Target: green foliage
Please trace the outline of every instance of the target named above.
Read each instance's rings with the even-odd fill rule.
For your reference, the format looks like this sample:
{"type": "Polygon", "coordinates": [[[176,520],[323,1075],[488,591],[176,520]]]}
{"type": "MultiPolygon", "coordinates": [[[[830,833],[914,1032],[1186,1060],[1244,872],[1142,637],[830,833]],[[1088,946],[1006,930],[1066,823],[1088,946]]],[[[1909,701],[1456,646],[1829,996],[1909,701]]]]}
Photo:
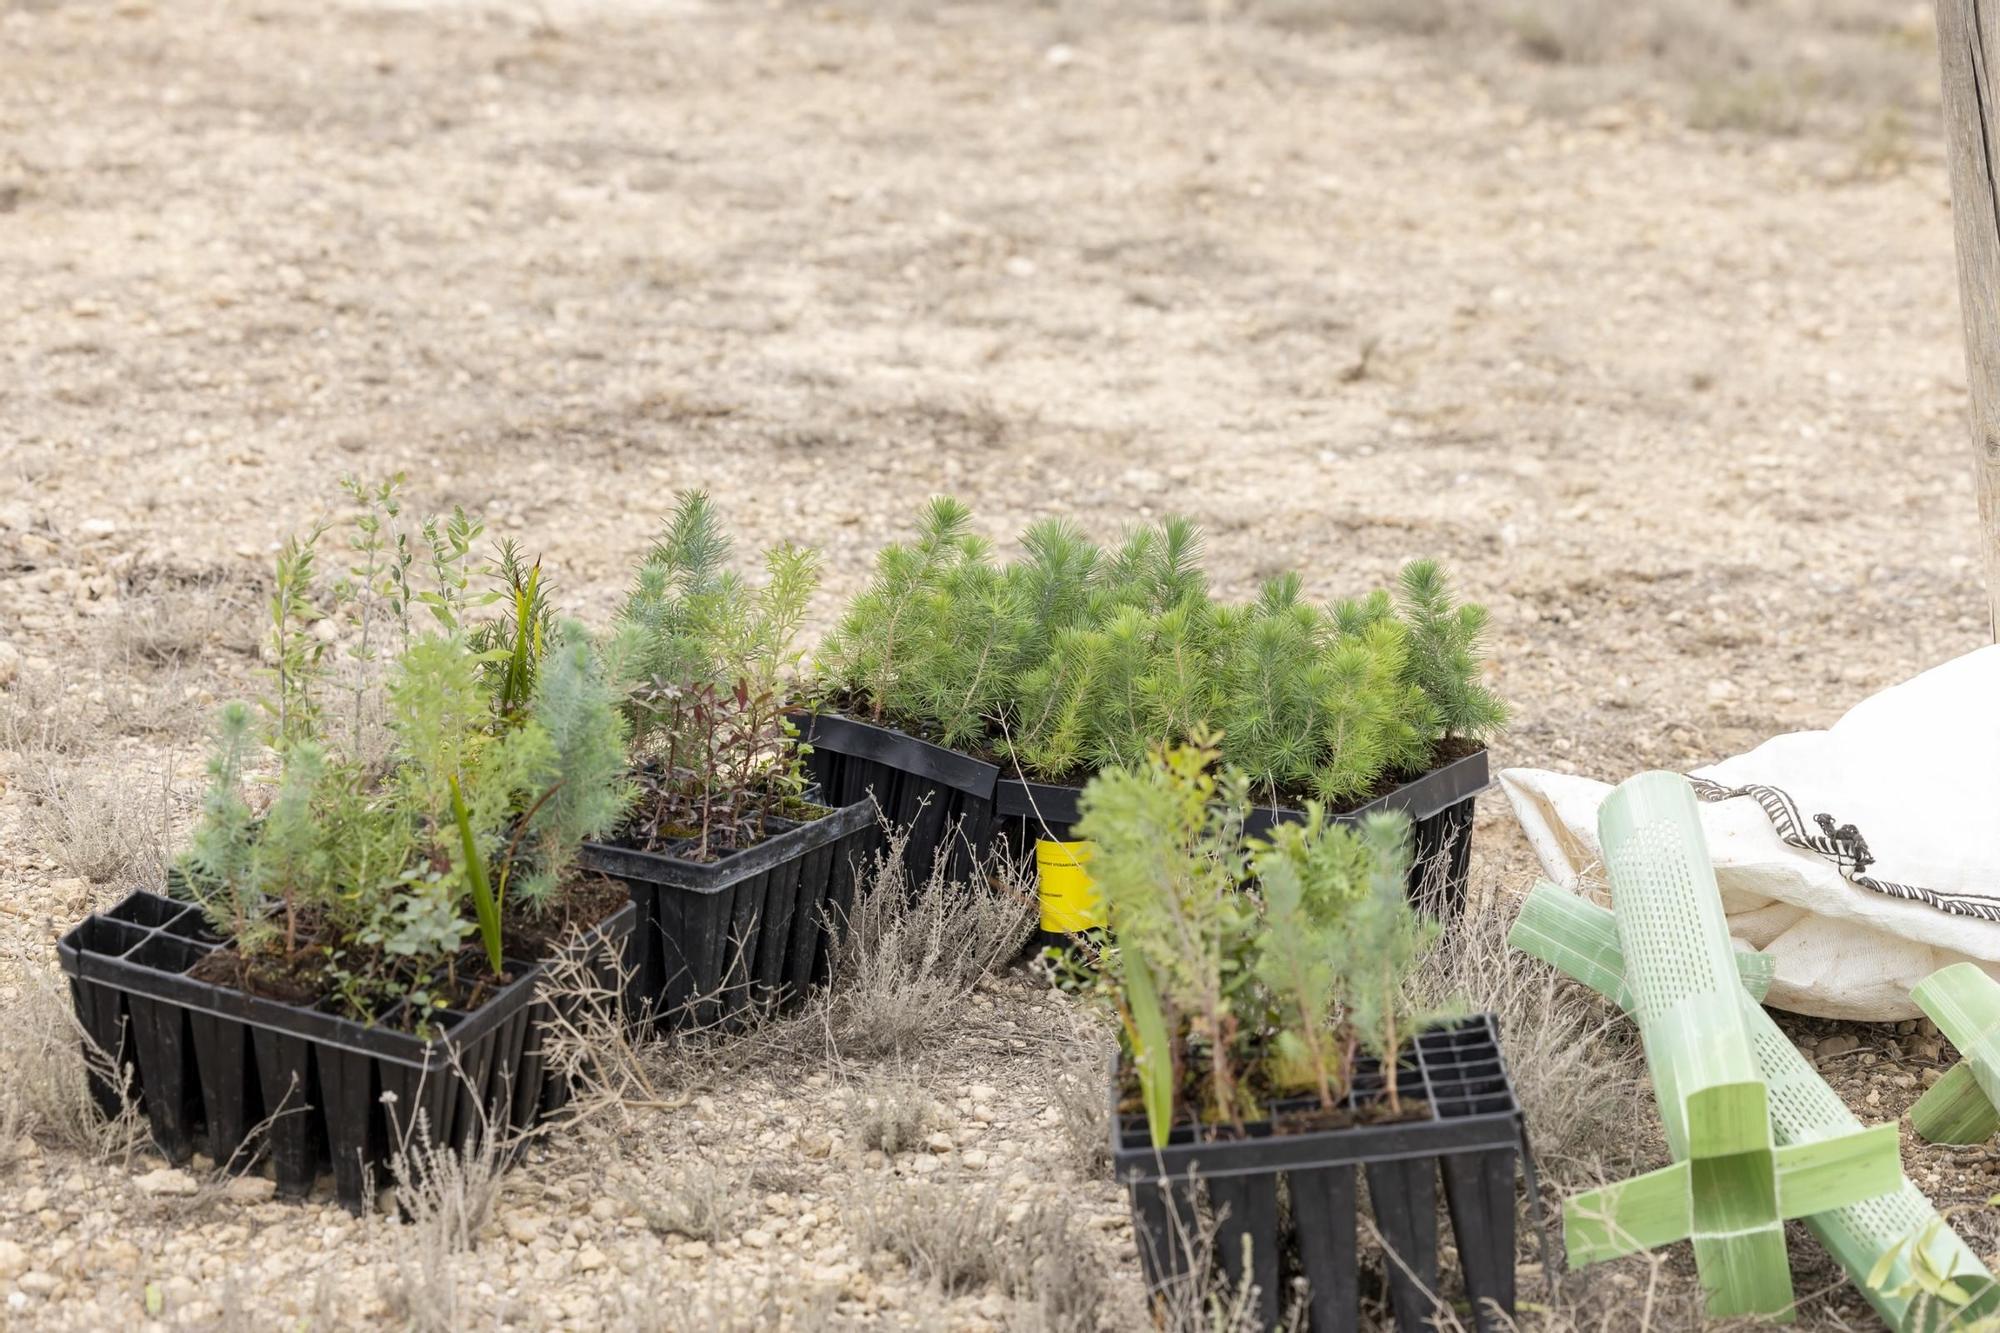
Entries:
{"type": "Polygon", "coordinates": [[[275,771],[266,782],[248,708],[230,704],[218,719],[201,819],[181,867],[191,890],[250,966],[297,980],[317,975],[360,1017],[402,998],[424,1007],[463,1001],[464,940],[476,931],[484,937],[485,967],[501,967],[510,884],[527,910],[547,912],[560,903],[580,840],[610,832],[630,797],[619,697],[586,635],[572,624],[557,630],[539,565],[503,543],[490,564],[498,595],[473,591],[471,572],[481,525],[461,513],[417,528],[429,562],[417,578],[393,480],[372,488],[348,483],[361,511],[348,544],[355,560],[330,591],[357,628],[348,645],[357,696],[344,750],[320,734],[314,685],[325,675],[323,639],[310,633],[326,591],[317,585],[313,557],[320,530],[285,545],[272,606],[278,688],[268,704],[275,771]],[[387,755],[361,755],[361,720],[372,697],[387,721],[387,755]],[[404,628],[399,652],[382,662],[370,637],[383,610],[404,628]],[[406,623],[413,605],[431,610],[429,629],[412,634],[406,623]],[[478,609],[498,602],[498,613],[480,619],[478,609]]]}
{"type": "Polygon", "coordinates": [[[461,864],[470,889],[478,927],[491,969],[497,976],[503,968],[500,904],[491,887],[470,814],[464,801],[457,777],[448,778],[453,817],[460,838],[461,864]]]}
{"type": "Polygon", "coordinates": [[[374,635],[379,610],[395,616],[404,647],[409,642],[410,570],[415,558],[406,532],[395,530],[401,511],[400,489],[405,477],[398,473],[370,487],[351,475],[341,478],[341,486],[360,508],[347,544],[355,559],[334,589],[338,602],[352,607],[358,635],[350,654],[358,668],[351,683],[352,701],[349,747],[358,751],[362,742],[363,715],[367,696],[367,670],[378,660],[379,652],[374,635]]]}
{"type": "Polygon", "coordinates": [[[279,553],[268,607],[271,661],[267,674],[275,689],[263,702],[272,724],[273,744],[281,748],[317,735],[322,710],[314,689],[321,678],[326,644],[313,633],[313,626],[325,616],[316,599],[317,545],[327,527],[323,522],[309,529],[305,536],[289,535],[279,553]]]}
{"type": "MultiPolygon", "coordinates": [[[[990,562],[989,545],[970,531],[971,511],[953,498],[934,496],[921,516],[915,541],[888,544],[878,553],[872,582],[851,602],[837,629],[820,647],[819,664],[831,682],[865,702],[874,718],[920,719],[928,716],[927,700],[949,699],[953,693],[950,682],[925,679],[952,652],[936,618],[948,608],[947,583],[966,566],[984,566],[990,562]]],[[[972,673],[962,661],[953,676],[961,680],[972,673]]]]}
{"type": "Polygon", "coordinates": [[[571,870],[581,842],[610,837],[623,818],[635,793],[627,773],[626,722],[619,710],[619,694],[606,675],[582,626],[571,622],[560,627],[541,664],[529,709],[533,724],[548,738],[550,762],[541,779],[543,794],[518,824],[516,852],[508,859],[505,891],[516,892],[531,911],[543,912],[552,905],[571,870]]]}
{"type": "Polygon", "coordinates": [[[1413,1012],[1403,984],[1405,979],[1434,936],[1435,926],[1416,915],[1406,897],[1409,828],[1404,815],[1376,813],[1365,817],[1360,838],[1374,860],[1365,891],[1344,913],[1342,931],[1327,940],[1334,948],[1331,962],[1341,979],[1340,991],[1347,1022],[1364,1049],[1375,1055],[1384,1071],[1391,1112],[1400,1110],[1397,1054],[1421,1018],[1413,1012]]]}
{"type": "Polygon", "coordinates": [[[1508,713],[1504,703],[1478,683],[1488,617],[1483,606],[1452,603],[1446,576],[1434,560],[1415,560],[1404,566],[1399,578],[1398,603],[1402,619],[1409,628],[1409,652],[1405,678],[1420,687],[1436,709],[1435,723],[1445,735],[1480,740],[1505,727],[1508,713]]]}
{"type": "Polygon", "coordinates": [[[485,662],[486,688],[498,718],[505,723],[517,720],[528,703],[553,621],[539,560],[530,563],[511,539],[501,541],[489,568],[496,586],[496,600],[503,608],[502,617],[482,623],[472,634],[472,645],[487,658],[485,662]]]}
{"type": "Polygon", "coordinates": [[[801,654],[795,643],[819,575],[817,554],[788,545],[773,548],[764,555],[765,583],[755,588],[725,566],[733,548],[704,491],[681,492],[674,512],[640,566],[615,624],[611,651],[615,676],[635,698],[629,709],[635,751],[653,751],[668,739],[658,734],[666,718],[639,700],[667,690],[706,686],[723,695],[745,682],[753,693],[783,696],[801,654]]]}
{"type": "Polygon", "coordinates": [[[825,681],[846,705],[949,746],[1007,754],[1030,776],[1056,780],[1141,762],[1152,746],[1186,741],[1204,728],[1219,732],[1222,759],[1246,774],[1257,800],[1293,805],[1306,796],[1337,804],[1364,797],[1393,774],[1424,770],[1446,737],[1484,738],[1505,723],[1505,709],[1478,683],[1485,618],[1480,608],[1454,605],[1436,564],[1419,560],[1404,570],[1397,599],[1383,591],[1327,609],[1308,604],[1296,572],[1272,580],[1249,606],[1222,604],[1208,594],[1199,528],[1181,517],[1137,529],[1107,552],[1067,520],[1043,521],[1022,534],[1023,559],[997,565],[958,502],[938,497],[925,511],[914,539],[882,550],[872,582],[852,603],[818,658],[825,681]]]}
{"type": "MultiPolygon", "coordinates": [[[[1401,815],[1371,817],[1358,832],[1309,804],[1304,821],[1276,828],[1268,839],[1245,838],[1241,831],[1248,786],[1240,773],[1215,771],[1217,752],[1207,736],[1195,744],[1156,750],[1146,765],[1102,773],[1085,788],[1079,834],[1096,844],[1090,871],[1106,903],[1115,946],[1103,955],[1100,982],[1119,1015],[1155,1143],[1166,1142],[1181,1089],[1197,1088],[1201,1104],[1191,1110],[1202,1122],[1240,1124],[1275,1096],[1309,1093],[1329,1112],[1343,1106],[1357,1044],[1393,1070],[1395,1053],[1419,1023],[1401,984],[1430,936],[1405,899],[1408,823],[1401,815]]],[[[1391,1113],[1401,1108],[1392,1073],[1387,1091],[1391,1113]]]]}
{"type": "Polygon", "coordinates": [[[253,869],[256,850],[253,812],[243,793],[244,775],[254,744],[250,709],[242,702],[231,702],[218,711],[212,731],[201,817],[181,861],[181,869],[200,894],[212,923],[224,933],[240,937],[249,932],[264,901],[253,869]]]}

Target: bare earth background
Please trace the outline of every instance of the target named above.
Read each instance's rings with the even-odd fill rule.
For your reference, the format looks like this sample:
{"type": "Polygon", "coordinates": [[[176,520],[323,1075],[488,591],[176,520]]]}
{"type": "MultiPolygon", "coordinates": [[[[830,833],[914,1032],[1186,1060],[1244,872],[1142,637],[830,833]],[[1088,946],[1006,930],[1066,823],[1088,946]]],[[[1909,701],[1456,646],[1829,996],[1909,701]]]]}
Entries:
{"type": "MultiPolygon", "coordinates": [[[[1202,521],[1226,592],[1297,565],[1317,595],[1365,590],[1416,553],[1437,554],[1494,614],[1494,674],[1519,714],[1496,759],[1619,777],[1646,766],[1689,767],[1834,717],[1875,689],[1984,642],[1963,418],[1965,395],[1927,5],[1676,0],[1633,18],[1590,0],[1527,0],[1502,19],[1474,0],[916,5],[0,0],[0,698],[0,1000],[26,1014],[62,928],[157,865],[162,828],[190,817],[204,714],[254,671],[258,587],[277,539],[333,506],[338,474],[407,471],[415,508],[462,503],[541,554],[572,606],[602,614],[680,486],[710,487],[748,552],[786,538],[826,553],[821,624],[928,494],[956,492],[996,539],[1051,511],[1104,530],[1173,509],[1202,521]]],[[[853,1199],[921,1177],[1074,1210],[1106,1283],[1105,1324],[1133,1321],[1131,1238],[1116,1191],[1061,1146],[1048,1052],[1072,1033],[1066,1008],[1019,973],[987,983],[954,1038],[905,1069],[732,1074],[614,1131],[534,1150],[476,1249],[415,1275],[397,1223],[259,1200],[257,1187],[61,1148],[23,1119],[0,1145],[0,1327],[334,1327],[441,1318],[415,1296],[447,1294],[446,1325],[695,1328],[747,1324],[1053,1327],[1034,1301],[977,1280],[950,1294],[865,1238],[853,1199]],[[633,1201],[711,1161],[744,1206],[707,1240],[660,1228],[633,1201]],[[855,1141],[851,1105],[892,1074],[936,1099],[925,1145],[890,1156],[855,1141]]],[[[1865,1119],[1899,1114],[1948,1055],[1926,1031],[1802,1023],[1795,1029],[1865,1119]]],[[[1613,1327],[1683,1320],[1692,1267],[1683,1254],[1573,1280],[1613,1327]]],[[[1930,1150],[1905,1136],[1911,1171],[1942,1205],[1978,1205],[2000,1187],[1990,1154],[1930,1150]]],[[[1479,820],[1475,891],[1502,910],[1534,865],[1496,796],[1479,820]]],[[[1800,1231],[1795,1244],[1806,1328],[1871,1327],[1872,1318],[1800,1231]]],[[[1661,1161],[1649,1101],[1636,1116],[1613,1174],[1661,1161]]],[[[1984,1254],[2000,1228],[1978,1207],[1957,1219],[1984,1254]]]]}

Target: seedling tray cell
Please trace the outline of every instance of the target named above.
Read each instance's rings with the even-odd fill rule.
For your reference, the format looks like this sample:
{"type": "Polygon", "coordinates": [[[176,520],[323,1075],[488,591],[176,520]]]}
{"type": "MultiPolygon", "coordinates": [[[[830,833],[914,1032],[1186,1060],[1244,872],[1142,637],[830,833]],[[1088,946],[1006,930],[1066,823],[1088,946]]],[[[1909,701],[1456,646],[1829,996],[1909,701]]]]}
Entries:
{"type": "MultiPolygon", "coordinates": [[[[1281,1102],[1239,1134],[1229,1127],[1176,1126],[1165,1147],[1153,1147],[1144,1116],[1116,1111],[1120,1071],[1113,1069],[1113,1161],[1117,1179],[1127,1187],[1147,1280],[1155,1291],[1184,1277],[1197,1257],[1187,1242],[1196,1235],[1197,1196],[1205,1194],[1211,1214],[1218,1214],[1213,1253],[1232,1283],[1241,1279],[1246,1239],[1264,1327],[1276,1324],[1289,1276],[1305,1277],[1309,1327],[1319,1333],[1359,1327],[1356,1167],[1366,1178],[1378,1229],[1401,1261],[1385,1260],[1391,1305],[1399,1329],[1412,1333],[1432,1327],[1438,1264],[1436,1193],[1440,1177],[1477,1328],[1501,1328],[1492,1311],[1514,1311],[1515,1172],[1518,1153],[1532,1185],[1523,1118],[1502,1058],[1494,1016],[1480,1015],[1433,1026],[1416,1036],[1399,1064],[1399,1091],[1405,1102],[1425,1108],[1421,1118],[1294,1133],[1275,1130],[1288,1116],[1318,1107],[1312,1099],[1281,1102]],[[1281,1192],[1290,1199],[1289,1213],[1276,1205],[1281,1192]]],[[[1379,1103],[1384,1095],[1381,1071],[1365,1060],[1358,1064],[1347,1103],[1350,1109],[1379,1103]]]]}
{"type": "Polygon", "coordinates": [[[706,1026],[745,1019],[749,1010],[779,1008],[802,996],[826,972],[829,931],[853,905],[854,879],[874,832],[872,804],[860,799],[806,822],[774,821],[778,831],[753,847],[706,862],[687,859],[685,846],[652,853],[612,844],[585,843],[580,859],[585,868],[624,880],[642,909],[644,938],[629,954],[628,1010],[671,1026],[706,1026]]]}

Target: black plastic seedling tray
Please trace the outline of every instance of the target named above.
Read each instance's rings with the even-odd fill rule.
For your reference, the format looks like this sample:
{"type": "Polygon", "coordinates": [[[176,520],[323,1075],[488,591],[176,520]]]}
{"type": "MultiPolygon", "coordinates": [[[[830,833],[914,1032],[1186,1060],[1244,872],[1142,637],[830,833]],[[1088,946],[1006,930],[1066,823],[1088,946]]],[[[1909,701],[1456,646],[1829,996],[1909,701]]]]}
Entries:
{"type": "Polygon", "coordinates": [[[741,1018],[748,1008],[776,1008],[800,996],[826,971],[830,930],[852,909],[856,870],[875,831],[873,806],[862,798],[807,822],[773,821],[783,829],[754,846],[712,861],[696,862],[667,852],[646,852],[610,844],[585,843],[580,858],[584,868],[625,880],[641,910],[641,947],[634,949],[628,1006],[667,1025],[705,1027],[741,1018]]]}
{"type": "MultiPolygon", "coordinates": [[[[522,1126],[516,1112],[538,1104],[544,1078],[523,1068],[542,974],[537,966],[509,959],[506,984],[470,1013],[444,1010],[426,1016],[443,1031],[431,1040],[397,1029],[394,1009],[370,1026],[321,1010],[294,1006],[192,978],[187,973],[223,942],[208,929],[199,907],[139,890],[106,912],[92,914],[58,941],[58,952],[80,1019],[93,1040],[112,1056],[146,1113],[154,1140],[170,1162],[185,1162],[199,1144],[219,1165],[245,1167],[254,1159],[252,1133],[263,1137],[281,1196],[304,1197],[324,1165],[331,1168],[338,1200],[359,1211],[371,1183],[385,1183],[388,1158],[422,1131],[432,1143],[464,1150],[481,1130],[497,1135],[522,1126]]],[[[117,1110],[119,1091],[100,1081],[92,1090],[106,1110],[117,1110]]],[[[615,933],[617,915],[597,929],[615,933]]]]}
{"type": "MultiPolygon", "coordinates": [[[[1441,1174],[1467,1295],[1481,1333],[1504,1326],[1492,1310],[1515,1311],[1515,1158],[1520,1153],[1532,1195],[1534,1180],[1521,1111],[1502,1058],[1495,1018],[1481,1015],[1431,1027],[1414,1038],[1400,1063],[1399,1094],[1428,1108],[1426,1118],[1301,1133],[1275,1133],[1272,1122],[1318,1105],[1312,1100],[1283,1103],[1240,1136],[1201,1138],[1195,1126],[1177,1127],[1164,1148],[1153,1147],[1144,1116],[1117,1112],[1123,1070],[1112,1070],[1112,1147],[1116,1178],[1127,1187],[1147,1282],[1154,1291],[1185,1280],[1196,1257],[1198,1199],[1203,1193],[1216,1220],[1212,1249],[1233,1285],[1243,1280],[1247,1237],[1250,1273],[1262,1304],[1261,1327],[1275,1326],[1292,1272],[1309,1282],[1308,1327],[1318,1333],[1357,1329],[1360,1316],[1355,1167],[1364,1172],[1380,1235],[1402,1262],[1386,1261],[1391,1306],[1402,1333],[1421,1333],[1434,1327],[1438,1261],[1436,1189],[1441,1174]],[[1288,1214],[1279,1211],[1280,1185],[1291,1202],[1288,1214]]],[[[1378,1065],[1358,1061],[1348,1104],[1381,1100],[1383,1083],[1378,1065]]]]}
{"type": "MultiPolygon", "coordinates": [[[[838,806],[872,799],[890,829],[908,830],[903,859],[912,885],[924,884],[941,858],[950,880],[968,881],[989,850],[994,829],[994,792],[1001,772],[997,765],[886,727],[831,713],[797,712],[791,717],[811,751],[807,761],[811,777],[821,785],[826,803],[838,806]]],[[[882,845],[878,832],[873,847],[882,845]]]]}
{"type": "MultiPolygon", "coordinates": [[[[1475,797],[1490,785],[1488,754],[1482,749],[1450,761],[1355,808],[1334,816],[1340,822],[1357,823],[1368,813],[1403,810],[1412,820],[1413,859],[1409,882],[1410,900],[1431,915],[1448,918],[1462,908],[1466,892],[1475,797]]],[[[994,796],[995,828],[1017,854],[1031,855],[1037,839],[1071,840],[1079,812],[1082,786],[1028,781],[1017,777],[999,779],[994,796]]],[[[1254,806],[1245,821],[1245,833],[1261,835],[1280,823],[1303,819],[1302,810],[1273,806],[1254,806]]]]}

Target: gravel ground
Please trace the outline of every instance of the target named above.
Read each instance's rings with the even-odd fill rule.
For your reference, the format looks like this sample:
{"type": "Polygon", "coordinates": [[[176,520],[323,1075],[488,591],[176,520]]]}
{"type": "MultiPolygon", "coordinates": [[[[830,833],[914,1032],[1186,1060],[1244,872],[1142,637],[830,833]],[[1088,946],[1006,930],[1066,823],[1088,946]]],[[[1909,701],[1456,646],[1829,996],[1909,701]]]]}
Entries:
{"type": "MultiPolygon", "coordinates": [[[[1873,690],[1986,641],[1974,555],[1955,278],[1924,7],[1886,18],[1828,3],[1817,42],[1837,74],[1803,110],[1755,64],[1762,16],[1694,0],[1662,7],[1727,45],[1726,81],[1690,83],[1686,69],[1550,0],[1493,39],[1418,22],[1452,5],[1208,6],[473,4],[20,0],[0,12],[0,278],[9,312],[0,409],[0,1001],[26,1014],[62,928],[157,865],[163,831],[187,821],[207,708],[253,683],[258,584],[278,538],[334,505],[338,474],[408,472],[415,506],[466,504],[543,555],[572,605],[601,614],[679,486],[711,488],[748,551],[787,538],[826,553],[820,625],[929,493],[956,492],[997,539],[1050,511],[1105,529],[1171,509],[1200,519],[1226,592],[1297,565],[1316,595],[1372,587],[1411,554],[1438,554],[1494,613],[1494,674],[1519,714],[1495,758],[1616,778],[1644,766],[1690,767],[1836,716],[1873,690]]],[[[419,1325],[702,1328],[766,1323],[1045,1327],[1049,1312],[986,1281],[953,1295],[868,1237],[867,1189],[994,1188],[1010,1219],[1041,1198],[1072,1208],[1111,1323],[1131,1320],[1132,1247],[1115,1192],[1064,1139],[1048,1050],[1074,1045],[1073,1015],[1023,973],[982,990],[961,1031],[904,1069],[753,1070],[690,1083],[688,1099],[529,1152],[475,1249],[430,1268],[398,1224],[259,1199],[264,1187],[24,1138],[0,1159],[0,1326],[30,1328],[419,1325]],[[632,1203],[694,1162],[741,1174],[744,1208],[711,1240],[656,1231],[632,1203]],[[941,1108],[918,1149],[873,1158],[851,1131],[855,1105],[890,1075],[916,1081],[941,1108]]],[[[1899,1115],[1950,1056],[1927,1030],[1799,1022],[1797,1033],[1864,1119],[1899,1115]]],[[[1994,1158],[1905,1139],[1908,1168],[1984,1253],[2000,1245],[1994,1158]]],[[[1497,800],[1479,820],[1475,892],[1499,911],[1535,868],[1497,800]]],[[[1682,1254],[1583,1281],[1584,1302],[1629,1328],[1651,1280],[1685,1300],[1692,1268],[1682,1254]]],[[[1871,1318],[1799,1233],[1803,1328],[1867,1327],[1871,1318]]]]}

